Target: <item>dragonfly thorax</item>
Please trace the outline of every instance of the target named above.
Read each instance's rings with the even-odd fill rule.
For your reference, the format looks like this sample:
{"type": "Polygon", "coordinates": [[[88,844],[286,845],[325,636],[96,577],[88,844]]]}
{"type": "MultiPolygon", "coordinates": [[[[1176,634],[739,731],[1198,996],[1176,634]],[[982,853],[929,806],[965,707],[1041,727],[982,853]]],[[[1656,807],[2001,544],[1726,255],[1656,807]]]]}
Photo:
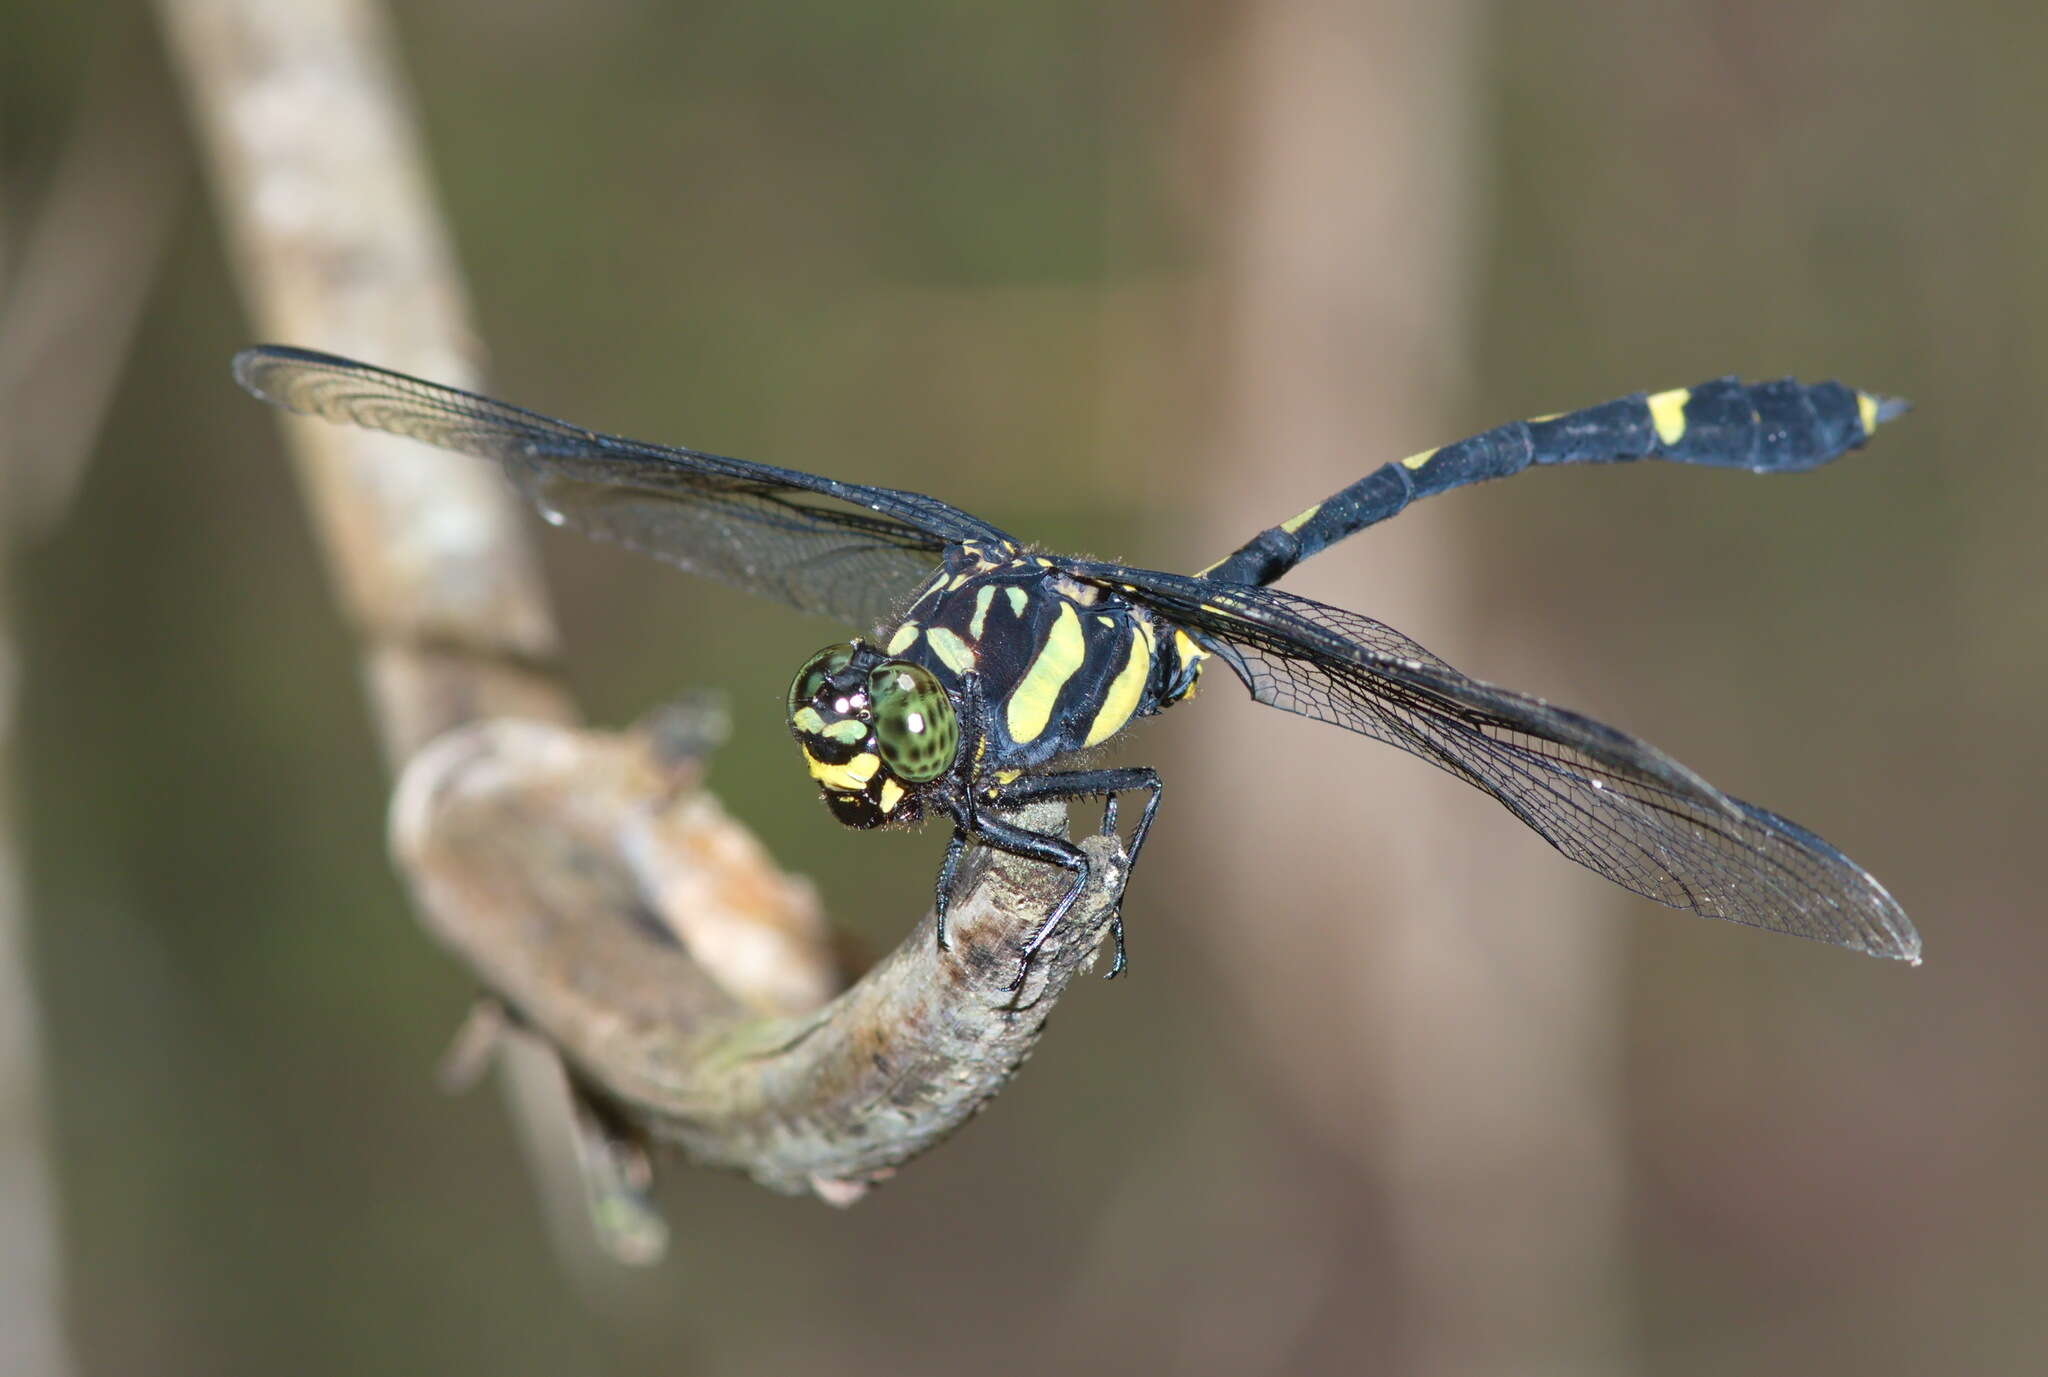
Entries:
{"type": "Polygon", "coordinates": [[[959,750],[959,722],[950,698],[929,671],[909,661],[890,659],[859,640],[829,646],[811,658],[793,679],[789,696],[789,725],[829,808],[843,824],[860,828],[915,822],[922,815],[922,794],[951,771],[959,750]]]}

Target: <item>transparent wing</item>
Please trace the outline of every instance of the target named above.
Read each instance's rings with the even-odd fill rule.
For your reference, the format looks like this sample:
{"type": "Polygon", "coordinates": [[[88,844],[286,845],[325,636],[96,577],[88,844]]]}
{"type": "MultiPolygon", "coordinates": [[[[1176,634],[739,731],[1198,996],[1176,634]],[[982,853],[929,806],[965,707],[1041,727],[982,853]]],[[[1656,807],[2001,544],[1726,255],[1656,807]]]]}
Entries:
{"type": "Polygon", "coordinates": [[[1901,908],[1874,878],[1826,842],[1797,824],[1721,792],[1666,754],[1611,727],[1533,697],[1470,679],[1396,630],[1365,616],[1271,589],[1077,561],[1076,574],[1119,587],[1196,634],[1230,664],[1258,701],[1398,746],[1486,791],[1569,858],[1646,897],[1683,910],[1917,963],[1920,939],[1901,908]]]}
{"type": "Polygon", "coordinates": [[[275,345],[242,351],[233,362],[236,379],[255,396],[292,411],[413,438],[435,446],[496,460],[548,520],[643,552],[684,569],[867,629],[887,619],[935,569],[944,548],[963,539],[1007,545],[1004,533],[957,509],[920,494],[839,482],[783,468],[600,434],[482,396],[335,356],[275,345]]]}

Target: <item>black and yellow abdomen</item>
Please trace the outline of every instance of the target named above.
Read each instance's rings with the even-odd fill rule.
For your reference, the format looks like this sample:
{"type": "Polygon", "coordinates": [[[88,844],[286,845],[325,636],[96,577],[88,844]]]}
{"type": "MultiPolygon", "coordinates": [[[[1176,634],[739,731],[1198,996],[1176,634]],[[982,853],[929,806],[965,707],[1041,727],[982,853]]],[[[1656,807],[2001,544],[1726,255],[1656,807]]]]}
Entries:
{"type": "Polygon", "coordinates": [[[1630,396],[1578,411],[1515,422],[1384,466],[1276,527],[1269,528],[1200,575],[1234,584],[1269,584],[1332,543],[1397,514],[1415,499],[1536,467],[1655,459],[1689,465],[1778,473],[1811,470],[1864,443],[1880,424],[1904,412],[1905,403],[1829,382],[1808,386],[1790,379],[1754,384],[1725,377],[1686,388],[1630,396]]]}

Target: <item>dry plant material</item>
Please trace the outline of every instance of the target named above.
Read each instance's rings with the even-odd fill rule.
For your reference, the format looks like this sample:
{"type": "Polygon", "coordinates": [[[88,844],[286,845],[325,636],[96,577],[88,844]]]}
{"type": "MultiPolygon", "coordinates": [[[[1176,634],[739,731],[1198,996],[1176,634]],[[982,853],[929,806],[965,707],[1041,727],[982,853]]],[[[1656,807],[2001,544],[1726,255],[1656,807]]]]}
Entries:
{"type": "MultiPolygon", "coordinates": [[[[1030,1052],[1054,1002],[1105,936],[1123,863],[1112,837],[1085,840],[1100,875],[1013,992],[1019,949],[1067,886],[1063,872],[1000,852],[973,852],[951,916],[952,951],[938,951],[929,917],[892,953],[844,990],[833,943],[808,885],[779,873],[763,848],[703,791],[702,760],[666,749],[656,733],[576,730],[538,721],[498,720],[456,729],[420,753],[405,772],[393,803],[392,844],[430,932],[474,971],[497,1004],[560,1052],[603,1131],[626,1150],[627,1178],[645,1174],[629,1150],[645,1143],[670,1143],[701,1164],[741,1170],[769,1188],[845,1204],[953,1131],[1002,1087],[1030,1052]]],[[[1060,827],[1061,810],[1046,807],[1024,825],[1060,827]]]]}

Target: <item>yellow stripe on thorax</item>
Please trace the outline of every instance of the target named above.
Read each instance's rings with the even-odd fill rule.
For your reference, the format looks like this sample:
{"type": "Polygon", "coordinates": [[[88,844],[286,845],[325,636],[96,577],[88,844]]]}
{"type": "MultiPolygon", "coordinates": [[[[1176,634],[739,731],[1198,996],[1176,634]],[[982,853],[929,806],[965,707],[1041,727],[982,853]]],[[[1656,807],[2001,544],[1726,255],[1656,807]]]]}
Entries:
{"type": "Polygon", "coordinates": [[[1647,398],[1647,404],[1659,441],[1666,446],[1676,444],[1683,436],[1687,427],[1685,408],[1691,396],[1689,388],[1679,388],[1653,394],[1647,398]]]}
{"type": "Polygon", "coordinates": [[[909,649],[919,637],[920,628],[917,622],[913,620],[904,623],[896,632],[885,648],[885,653],[891,656],[897,656],[909,649]]]}
{"type": "Polygon", "coordinates": [[[1055,621],[1040,650],[1009,697],[1005,719],[1012,739],[1020,745],[1034,740],[1047,728],[1060,691],[1081,665],[1086,647],[1078,617],[1072,605],[1062,601],[1055,621]]]}
{"type": "Polygon", "coordinates": [[[933,651],[942,663],[955,674],[964,674],[974,669],[977,663],[977,658],[972,648],[955,633],[943,627],[933,627],[925,634],[933,651]]]}
{"type": "Polygon", "coordinates": [[[1130,648],[1125,665],[1109,686],[1084,741],[1085,746],[1095,746],[1118,732],[1132,719],[1153,661],[1150,626],[1138,619],[1133,625],[1130,648]]]}
{"type": "Polygon", "coordinates": [[[988,612],[996,589],[994,584],[990,583],[978,588],[975,600],[975,609],[970,621],[969,632],[977,641],[983,636],[988,612]]]}
{"type": "Polygon", "coordinates": [[[1174,648],[1181,674],[1186,677],[1186,686],[1178,696],[1167,701],[1172,702],[1184,701],[1193,696],[1199,687],[1202,667],[1210,655],[1183,630],[1178,627],[1174,628],[1174,648]]]}

